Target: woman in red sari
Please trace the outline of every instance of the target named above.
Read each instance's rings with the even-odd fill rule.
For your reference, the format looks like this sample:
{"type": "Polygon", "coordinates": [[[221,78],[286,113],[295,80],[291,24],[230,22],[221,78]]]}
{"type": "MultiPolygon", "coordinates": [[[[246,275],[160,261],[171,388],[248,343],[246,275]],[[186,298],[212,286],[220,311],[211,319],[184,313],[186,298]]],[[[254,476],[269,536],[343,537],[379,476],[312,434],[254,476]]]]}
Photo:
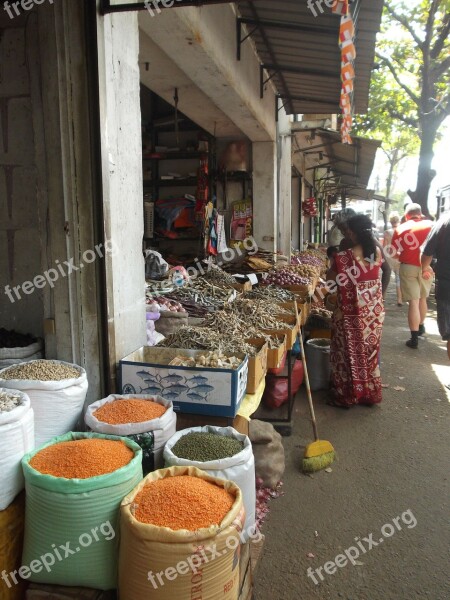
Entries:
{"type": "Polygon", "coordinates": [[[379,364],[379,355],[384,313],[381,283],[381,269],[382,257],[373,236],[371,220],[366,215],[357,215],[348,220],[349,236],[353,244],[352,248],[336,254],[328,275],[329,279],[337,282],[337,306],[333,314],[331,349],[330,353],[332,405],[347,408],[357,404],[373,405],[382,402],[382,391],[379,364]]]}

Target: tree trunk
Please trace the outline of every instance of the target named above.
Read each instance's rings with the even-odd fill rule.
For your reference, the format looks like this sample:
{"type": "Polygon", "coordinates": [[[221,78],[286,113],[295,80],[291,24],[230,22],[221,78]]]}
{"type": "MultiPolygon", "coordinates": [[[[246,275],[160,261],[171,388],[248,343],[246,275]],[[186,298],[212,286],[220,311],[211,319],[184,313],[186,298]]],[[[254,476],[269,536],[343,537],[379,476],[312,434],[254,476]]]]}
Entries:
{"type": "Polygon", "coordinates": [[[420,204],[424,215],[429,216],[428,204],[428,200],[431,183],[436,174],[431,168],[432,161],[434,156],[433,148],[436,136],[436,132],[435,128],[426,123],[423,128],[423,132],[421,138],[418,173],[416,188],[414,192],[409,189],[408,194],[413,202],[420,204]]]}
{"type": "Polygon", "coordinates": [[[398,162],[398,152],[399,152],[397,148],[395,148],[392,154],[389,159],[389,169],[388,176],[386,182],[386,198],[390,198],[394,173],[395,168],[398,162]]]}

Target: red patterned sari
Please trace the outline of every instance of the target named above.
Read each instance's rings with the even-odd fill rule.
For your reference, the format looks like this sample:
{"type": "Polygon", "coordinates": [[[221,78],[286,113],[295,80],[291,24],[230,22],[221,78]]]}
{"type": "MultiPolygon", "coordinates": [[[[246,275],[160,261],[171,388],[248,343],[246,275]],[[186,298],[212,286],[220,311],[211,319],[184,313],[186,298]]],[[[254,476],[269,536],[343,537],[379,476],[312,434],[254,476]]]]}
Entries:
{"type": "Polygon", "coordinates": [[[362,262],[356,261],[352,249],[336,254],[335,260],[336,270],[338,274],[338,301],[333,316],[331,350],[330,354],[331,364],[331,386],[336,404],[347,406],[358,404],[375,404],[382,401],[382,393],[380,371],[378,361],[384,315],[384,305],[382,295],[380,273],[380,264],[368,265],[362,262]]]}

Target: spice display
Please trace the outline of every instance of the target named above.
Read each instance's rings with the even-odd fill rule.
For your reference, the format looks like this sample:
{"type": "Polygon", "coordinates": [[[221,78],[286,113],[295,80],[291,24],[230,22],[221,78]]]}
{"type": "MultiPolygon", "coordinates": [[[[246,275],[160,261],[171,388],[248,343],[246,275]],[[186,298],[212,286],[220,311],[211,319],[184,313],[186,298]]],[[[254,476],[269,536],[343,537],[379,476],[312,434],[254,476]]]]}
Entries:
{"type": "Polygon", "coordinates": [[[234,456],[242,451],[244,447],[244,443],[232,437],[203,432],[191,432],[181,437],[171,450],[177,457],[186,459],[192,461],[205,462],[215,461],[234,456]]]}
{"type": "Polygon", "coordinates": [[[168,477],[147,484],[135,498],[134,517],[140,522],[177,530],[184,529],[190,531],[194,531],[220,524],[231,509],[235,501],[233,496],[223,488],[197,477],[184,476],[168,477]]]}
{"type": "Polygon", "coordinates": [[[21,396],[8,391],[0,391],[0,412],[9,412],[21,404],[21,396]]]}
{"type": "Polygon", "coordinates": [[[49,360],[42,359],[12,366],[1,373],[1,377],[6,380],[18,379],[23,380],[56,381],[75,378],[79,378],[81,374],[80,370],[73,367],[49,360]]]}
{"type": "Polygon", "coordinates": [[[229,357],[219,351],[215,351],[207,354],[202,354],[195,357],[188,357],[180,356],[173,359],[169,364],[174,366],[197,367],[219,368],[230,369],[237,369],[240,365],[242,361],[241,359],[234,356],[229,357]]]}
{"type": "Polygon", "coordinates": [[[228,333],[224,334],[213,331],[206,327],[199,327],[183,326],[177,330],[177,332],[167,337],[157,345],[159,347],[185,349],[218,351],[223,353],[232,354],[247,354],[254,357],[257,353],[257,349],[253,346],[245,342],[241,339],[237,339],[228,333]]]}
{"type": "Polygon", "coordinates": [[[106,423],[113,425],[120,425],[130,423],[141,423],[161,417],[167,410],[165,406],[153,401],[135,398],[128,398],[106,403],[94,412],[93,416],[100,421],[106,423]]]}
{"type": "Polygon", "coordinates": [[[28,346],[37,342],[37,339],[33,336],[29,334],[23,334],[19,333],[14,330],[8,330],[4,328],[0,328],[0,348],[15,348],[24,347],[28,346]]]}
{"type": "Polygon", "coordinates": [[[50,446],[36,453],[30,461],[30,466],[43,474],[70,479],[85,479],[113,472],[128,464],[133,459],[134,453],[123,441],[119,441],[97,438],[90,438],[58,443],[50,446]]]}
{"type": "Polygon", "coordinates": [[[308,285],[311,279],[298,275],[287,268],[282,269],[276,270],[269,273],[268,277],[262,282],[265,284],[274,284],[282,286],[291,285],[308,285]]]}

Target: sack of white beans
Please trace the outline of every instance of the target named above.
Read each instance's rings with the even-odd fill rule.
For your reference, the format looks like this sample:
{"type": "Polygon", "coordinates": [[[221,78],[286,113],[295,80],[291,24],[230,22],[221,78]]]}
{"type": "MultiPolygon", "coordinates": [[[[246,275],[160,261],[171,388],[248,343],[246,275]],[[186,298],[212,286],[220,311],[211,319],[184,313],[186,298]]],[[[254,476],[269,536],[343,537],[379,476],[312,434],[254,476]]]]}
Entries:
{"type": "Polygon", "coordinates": [[[15,390],[0,388],[0,511],[5,510],[24,487],[24,481],[21,463],[23,456],[34,448],[34,417],[29,398],[25,393],[15,390]]]}
{"type": "Polygon", "coordinates": [[[54,437],[61,435],[75,429],[82,412],[88,388],[88,383],[85,370],[79,366],[61,361],[43,359],[14,365],[0,371],[0,387],[16,389],[24,392],[29,396],[34,413],[35,421],[35,448],[39,447],[54,437]]]}

